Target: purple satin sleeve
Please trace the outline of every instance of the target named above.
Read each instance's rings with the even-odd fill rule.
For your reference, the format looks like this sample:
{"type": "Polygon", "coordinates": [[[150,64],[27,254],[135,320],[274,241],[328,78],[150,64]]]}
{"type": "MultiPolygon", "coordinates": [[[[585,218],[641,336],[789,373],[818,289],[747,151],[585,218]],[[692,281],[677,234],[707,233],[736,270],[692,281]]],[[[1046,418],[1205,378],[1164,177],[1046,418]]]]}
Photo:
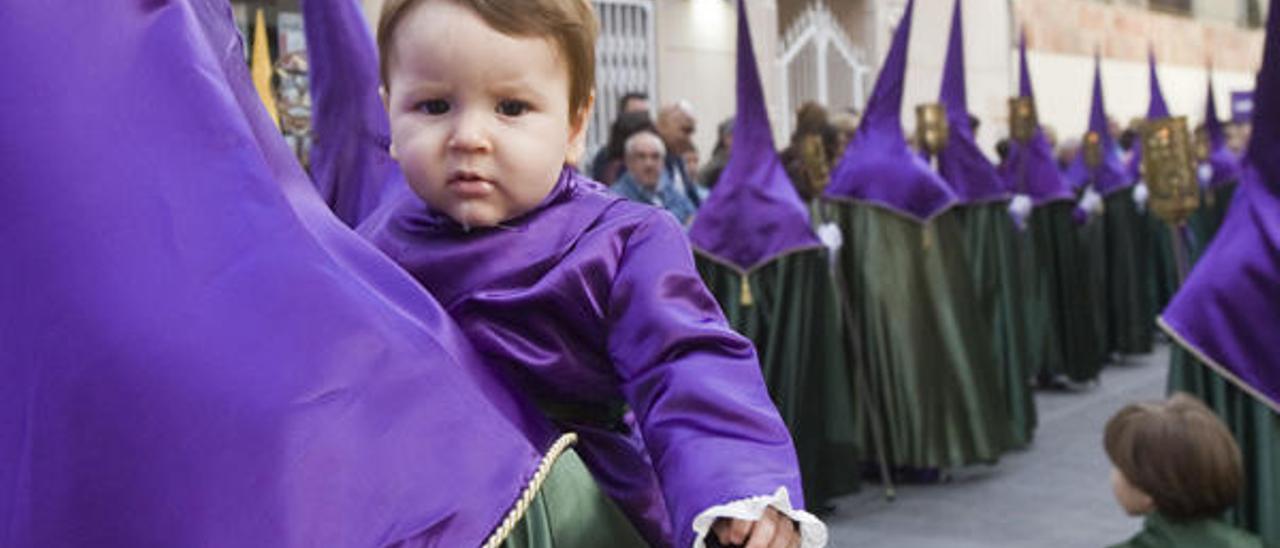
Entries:
{"type": "Polygon", "coordinates": [[[622,381],[623,392],[634,410],[676,527],[677,546],[690,546],[694,536],[691,524],[694,517],[711,506],[770,493],[785,485],[796,508],[804,506],[795,452],[787,430],[767,392],[753,346],[729,328],[717,304],[703,284],[693,264],[691,252],[679,225],[668,215],[654,213],[629,235],[611,292],[608,315],[608,352],[622,381]]]}

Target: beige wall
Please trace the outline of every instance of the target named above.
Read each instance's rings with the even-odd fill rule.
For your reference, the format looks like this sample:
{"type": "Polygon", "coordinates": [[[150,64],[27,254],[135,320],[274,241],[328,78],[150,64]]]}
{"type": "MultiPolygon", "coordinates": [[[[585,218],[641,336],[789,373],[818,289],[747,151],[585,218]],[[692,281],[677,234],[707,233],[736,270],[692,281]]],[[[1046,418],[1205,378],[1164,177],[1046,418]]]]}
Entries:
{"type": "MultiPolygon", "coordinates": [[[[1080,138],[1087,126],[1092,89],[1093,61],[1092,57],[1038,52],[1032,52],[1028,55],[1042,123],[1054,126],[1061,138],[1080,138]]],[[[1145,62],[1104,59],[1101,67],[1108,114],[1123,125],[1133,118],[1144,116],[1148,107],[1148,68],[1145,62]]],[[[1207,71],[1202,67],[1192,66],[1160,65],[1158,71],[1164,95],[1172,115],[1186,115],[1193,126],[1203,120],[1206,100],[1207,71]]],[[[1253,89],[1255,75],[1251,72],[1218,70],[1213,73],[1219,119],[1228,117],[1230,106],[1229,95],[1231,91],[1253,89]]]]}
{"type": "MultiPolygon", "coordinates": [[[[656,0],[657,23],[658,103],[663,104],[683,99],[693,104],[698,116],[698,128],[694,139],[705,160],[714,146],[715,128],[721,121],[735,113],[736,57],[736,3],[725,0],[656,0]]],[[[777,54],[777,5],[775,0],[747,0],[748,16],[752,29],[753,41],[771,120],[777,120],[780,115],[779,80],[774,60],[777,54]]],[[[774,123],[775,139],[782,142],[777,132],[778,124],[774,123]]]]}

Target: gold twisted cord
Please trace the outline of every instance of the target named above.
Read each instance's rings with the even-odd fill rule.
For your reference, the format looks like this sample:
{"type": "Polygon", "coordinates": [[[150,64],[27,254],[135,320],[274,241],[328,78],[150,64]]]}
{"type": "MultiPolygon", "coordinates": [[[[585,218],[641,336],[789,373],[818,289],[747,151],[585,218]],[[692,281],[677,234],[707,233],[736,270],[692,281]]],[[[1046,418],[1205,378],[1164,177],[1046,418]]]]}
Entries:
{"type": "Polygon", "coordinates": [[[530,505],[548,476],[554,464],[565,451],[575,444],[578,438],[575,433],[566,433],[559,437],[556,441],[548,450],[514,506],[506,515],[499,526],[490,536],[482,546],[484,548],[496,548],[506,541],[515,528],[524,517],[530,505]]]}

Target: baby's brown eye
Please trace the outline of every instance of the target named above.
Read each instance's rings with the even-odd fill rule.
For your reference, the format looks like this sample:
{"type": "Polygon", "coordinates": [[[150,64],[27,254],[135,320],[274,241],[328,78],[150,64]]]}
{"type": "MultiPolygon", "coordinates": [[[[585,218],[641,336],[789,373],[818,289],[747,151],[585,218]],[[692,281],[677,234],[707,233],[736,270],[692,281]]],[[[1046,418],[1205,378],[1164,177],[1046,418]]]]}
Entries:
{"type": "Polygon", "coordinates": [[[503,100],[497,104],[497,110],[501,115],[514,117],[519,116],[525,113],[529,110],[529,105],[523,101],[515,100],[503,100]]]}
{"type": "Polygon", "coordinates": [[[448,102],[442,99],[431,99],[419,103],[416,107],[419,111],[432,115],[440,115],[450,111],[450,106],[448,102]]]}

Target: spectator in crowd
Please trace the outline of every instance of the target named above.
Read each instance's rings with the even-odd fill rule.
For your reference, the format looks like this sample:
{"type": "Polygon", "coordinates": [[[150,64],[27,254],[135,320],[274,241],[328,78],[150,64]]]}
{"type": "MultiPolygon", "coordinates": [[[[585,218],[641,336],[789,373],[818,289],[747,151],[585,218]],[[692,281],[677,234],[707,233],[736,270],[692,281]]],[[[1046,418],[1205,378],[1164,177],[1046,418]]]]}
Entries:
{"type": "Polygon", "coordinates": [[[636,133],[627,139],[624,146],[625,170],[616,183],[610,187],[612,191],[631,200],[667,209],[683,224],[687,224],[694,212],[693,208],[675,192],[674,187],[665,181],[664,159],[667,155],[666,147],[660,137],[652,131],[644,130],[636,133]]]}
{"type": "Polygon", "coordinates": [[[620,98],[617,112],[619,116],[626,113],[639,112],[650,113],[650,106],[647,94],[642,92],[630,92],[625,94],[620,98]]]}
{"type": "Polygon", "coordinates": [[[696,116],[691,105],[686,101],[681,100],[664,106],[659,112],[656,122],[658,134],[662,139],[668,153],[664,163],[664,172],[679,195],[684,196],[695,210],[700,205],[706,191],[690,177],[681,157],[680,153],[692,146],[692,141],[696,128],[696,116]]]}
{"type": "Polygon", "coordinates": [[[591,166],[591,178],[606,185],[611,185],[616,182],[625,169],[624,162],[624,146],[628,138],[641,131],[648,131],[652,132],[656,130],[647,110],[622,113],[612,124],[607,144],[596,154],[591,166]]]}

